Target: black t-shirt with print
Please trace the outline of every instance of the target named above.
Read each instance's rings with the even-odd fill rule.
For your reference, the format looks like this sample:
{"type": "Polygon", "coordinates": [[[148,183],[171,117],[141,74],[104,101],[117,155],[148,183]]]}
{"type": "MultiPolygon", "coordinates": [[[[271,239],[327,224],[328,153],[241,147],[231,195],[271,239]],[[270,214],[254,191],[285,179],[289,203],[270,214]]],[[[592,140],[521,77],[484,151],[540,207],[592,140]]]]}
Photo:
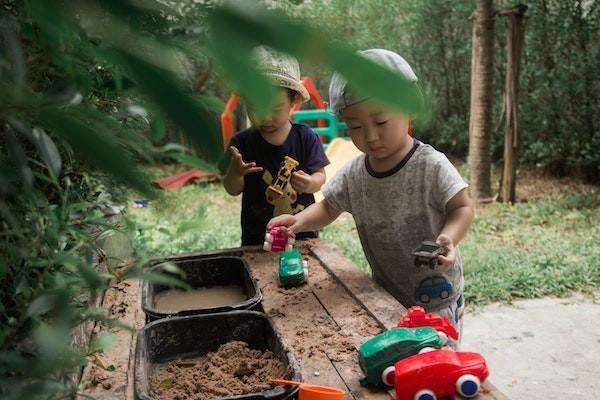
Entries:
{"type": "MultiPolygon", "coordinates": [[[[242,202],[241,220],[242,234],[242,245],[254,245],[263,243],[267,223],[272,217],[283,214],[296,214],[315,202],[313,194],[301,193],[296,193],[289,182],[284,189],[284,195],[272,204],[267,201],[266,190],[276,176],[286,155],[298,161],[298,169],[310,174],[329,164],[321,143],[318,137],[310,127],[300,124],[292,124],[291,130],[285,142],[278,146],[268,143],[260,134],[258,130],[254,127],[239,132],[231,139],[231,145],[235,146],[241,153],[244,162],[256,162],[257,166],[263,167],[263,172],[247,174],[244,178],[244,188],[242,202]]],[[[309,232],[305,234],[298,235],[299,238],[316,236],[316,232],[309,232]]]]}

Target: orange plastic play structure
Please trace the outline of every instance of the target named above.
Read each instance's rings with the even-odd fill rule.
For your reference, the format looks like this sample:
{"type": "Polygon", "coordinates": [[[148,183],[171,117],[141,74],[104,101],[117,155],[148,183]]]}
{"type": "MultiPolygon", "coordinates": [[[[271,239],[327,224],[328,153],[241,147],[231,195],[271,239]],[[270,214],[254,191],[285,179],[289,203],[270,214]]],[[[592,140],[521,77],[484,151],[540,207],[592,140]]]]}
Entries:
{"type": "MultiPolygon", "coordinates": [[[[234,112],[239,102],[239,96],[232,94],[227,102],[224,110],[221,115],[221,130],[224,146],[226,149],[231,138],[235,132],[234,112]]],[[[315,109],[326,109],[326,105],[314,83],[310,77],[303,77],[301,81],[304,86],[307,90],[310,96],[311,101],[314,103],[315,109]]],[[[295,104],[290,111],[290,121],[292,118],[294,112],[300,110],[302,104],[295,104]]],[[[316,122],[319,127],[323,127],[327,126],[326,121],[320,120],[316,122]]]]}
{"type": "Polygon", "coordinates": [[[240,98],[236,95],[232,94],[228,100],[226,104],[225,108],[221,115],[221,129],[224,147],[226,150],[228,145],[231,138],[235,132],[234,116],[234,112],[237,106],[240,98]]]}

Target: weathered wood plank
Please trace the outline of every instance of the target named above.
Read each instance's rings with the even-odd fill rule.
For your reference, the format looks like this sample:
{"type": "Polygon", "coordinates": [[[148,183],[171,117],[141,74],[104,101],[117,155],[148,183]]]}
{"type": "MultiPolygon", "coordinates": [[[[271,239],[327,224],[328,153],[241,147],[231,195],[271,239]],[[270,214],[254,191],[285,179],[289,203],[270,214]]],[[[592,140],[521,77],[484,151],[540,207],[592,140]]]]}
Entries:
{"type": "MultiPolygon", "coordinates": [[[[92,361],[84,370],[81,382],[82,394],[94,397],[99,400],[120,398],[125,400],[128,390],[129,381],[134,375],[129,373],[131,360],[133,356],[132,343],[134,336],[132,331],[118,327],[108,327],[103,324],[98,324],[94,333],[105,332],[113,332],[117,338],[116,343],[92,361]]],[[[107,309],[110,317],[120,322],[138,329],[142,327],[136,322],[136,315],[140,309],[140,285],[139,281],[123,281],[110,288],[106,291],[102,305],[107,309]]]]}
{"type": "Polygon", "coordinates": [[[334,276],[343,287],[384,327],[388,329],[395,326],[406,310],[397,300],[386,291],[370,279],[368,275],[358,269],[354,263],[340,253],[338,249],[332,243],[319,239],[313,239],[310,244],[311,251],[320,261],[325,269],[334,276]]]}
{"type": "Polygon", "coordinates": [[[344,351],[340,346],[346,346],[345,338],[339,337],[340,333],[338,328],[314,295],[309,284],[285,289],[279,287],[277,280],[278,259],[276,255],[262,251],[246,251],[244,255],[263,294],[263,308],[272,319],[279,333],[283,337],[286,344],[298,359],[304,380],[313,384],[323,385],[341,388],[348,391],[348,389],[331,362],[331,358],[337,354],[337,350],[344,351]]]}
{"type": "Polygon", "coordinates": [[[324,267],[317,259],[311,257],[309,268],[311,272],[310,277],[317,280],[313,285],[313,290],[319,301],[324,307],[340,329],[343,334],[348,337],[354,347],[352,356],[339,359],[333,359],[332,362],[354,397],[358,399],[382,399],[388,397],[385,390],[373,388],[366,388],[360,385],[359,379],[362,375],[358,362],[358,355],[357,350],[364,341],[382,331],[380,323],[374,319],[324,267]]]}

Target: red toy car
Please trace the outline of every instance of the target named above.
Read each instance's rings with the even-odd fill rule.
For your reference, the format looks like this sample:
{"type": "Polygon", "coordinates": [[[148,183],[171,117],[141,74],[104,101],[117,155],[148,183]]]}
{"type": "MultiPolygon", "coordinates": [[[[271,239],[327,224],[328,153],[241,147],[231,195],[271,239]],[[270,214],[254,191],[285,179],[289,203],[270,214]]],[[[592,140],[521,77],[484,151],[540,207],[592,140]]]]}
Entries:
{"type": "Polygon", "coordinates": [[[472,398],[476,397],[484,380],[488,377],[489,373],[485,360],[480,354],[469,352],[457,352],[447,349],[441,349],[411,356],[396,363],[393,379],[395,383],[396,400],[436,400],[450,396],[459,395],[466,398],[472,398]]]}
{"type": "Polygon", "coordinates": [[[269,251],[275,252],[275,253],[283,251],[291,251],[295,241],[294,237],[288,234],[288,229],[284,226],[274,226],[269,229],[266,234],[264,244],[263,246],[264,250],[269,251]]]}
{"type": "Polygon", "coordinates": [[[423,307],[418,306],[414,306],[409,308],[397,324],[398,327],[403,327],[412,328],[428,326],[433,328],[451,338],[458,341],[458,333],[454,327],[445,316],[443,317],[435,313],[426,313],[423,307]]]}

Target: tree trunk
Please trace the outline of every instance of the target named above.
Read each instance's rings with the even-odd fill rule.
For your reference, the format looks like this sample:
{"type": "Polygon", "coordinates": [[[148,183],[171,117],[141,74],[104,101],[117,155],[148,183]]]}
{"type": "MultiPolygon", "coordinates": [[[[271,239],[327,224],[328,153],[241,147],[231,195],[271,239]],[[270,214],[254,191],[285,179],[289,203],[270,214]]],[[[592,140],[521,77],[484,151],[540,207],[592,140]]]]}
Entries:
{"type": "Polygon", "coordinates": [[[502,186],[500,192],[500,199],[505,202],[515,203],[516,197],[516,170],[519,150],[518,143],[518,83],[520,67],[520,62],[524,39],[524,15],[527,9],[527,6],[520,4],[514,7],[499,10],[498,14],[507,17],[507,58],[505,92],[505,132],[504,155],[504,164],[502,180],[502,186]]]}
{"type": "Polygon", "coordinates": [[[477,0],[473,24],[472,48],[471,83],[471,97],[469,131],[469,155],[468,160],[470,172],[470,180],[471,196],[478,201],[490,201],[492,196],[491,181],[491,145],[493,91],[494,59],[494,17],[493,0],[477,0]]]}

